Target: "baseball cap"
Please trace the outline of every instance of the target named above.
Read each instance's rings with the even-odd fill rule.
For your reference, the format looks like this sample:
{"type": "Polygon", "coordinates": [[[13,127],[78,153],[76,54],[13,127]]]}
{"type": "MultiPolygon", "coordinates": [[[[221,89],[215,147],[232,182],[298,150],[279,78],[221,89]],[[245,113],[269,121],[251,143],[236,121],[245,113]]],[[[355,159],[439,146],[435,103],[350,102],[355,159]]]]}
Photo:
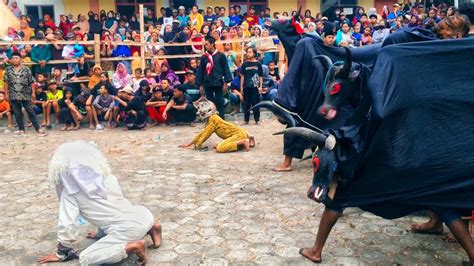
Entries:
{"type": "Polygon", "coordinates": [[[188,74],[195,74],[193,70],[189,69],[186,69],[185,72],[186,76],[188,74]]]}
{"type": "Polygon", "coordinates": [[[35,39],[38,40],[42,40],[46,37],[45,36],[43,32],[39,32],[35,35],[35,39]]]}
{"type": "Polygon", "coordinates": [[[53,84],[57,84],[57,81],[54,79],[50,79],[48,82],[48,86],[53,84]]]}
{"type": "Polygon", "coordinates": [[[183,6],[179,6],[178,10],[185,10],[185,7],[183,6]]]}
{"type": "Polygon", "coordinates": [[[131,87],[128,85],[119,90],[119,92],[123,92],[129,94],[129,95],[133,95],[133,91],[131,87]]]}

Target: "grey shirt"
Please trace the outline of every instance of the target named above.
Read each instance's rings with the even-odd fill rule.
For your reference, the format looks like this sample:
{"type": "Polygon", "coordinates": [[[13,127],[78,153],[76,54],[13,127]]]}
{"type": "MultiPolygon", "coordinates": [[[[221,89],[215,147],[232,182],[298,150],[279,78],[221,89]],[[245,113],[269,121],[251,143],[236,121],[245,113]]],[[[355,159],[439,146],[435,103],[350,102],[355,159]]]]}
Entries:
{"type": "Polygon", "coordinates": [[[99,95],[94,99],[93,106],[99,110],[103,110],[104,108],[108,108],[112,109],[114,106],[115,105],[114,96],[110,95],[105,96],[99,95]]]}

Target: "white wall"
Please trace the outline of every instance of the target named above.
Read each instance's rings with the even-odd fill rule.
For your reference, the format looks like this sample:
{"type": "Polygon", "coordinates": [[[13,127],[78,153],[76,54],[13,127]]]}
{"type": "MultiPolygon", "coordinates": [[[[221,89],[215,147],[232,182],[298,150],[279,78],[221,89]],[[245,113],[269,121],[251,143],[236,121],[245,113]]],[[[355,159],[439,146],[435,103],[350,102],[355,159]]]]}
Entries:
{"type": "MultiPolygon", "coordinates": [[[[55,17],[54,19],[56,24],[60,23],[59,22],[59,15],[64,13],[64,6],[61,0],[16,0],[17,4],[24,14],[26,14],[26,13],[25,5],[54,5],[54,9],[55,17]]],[[[78,1],[82,1],[84,0],[80,0],[78,1]]]]}

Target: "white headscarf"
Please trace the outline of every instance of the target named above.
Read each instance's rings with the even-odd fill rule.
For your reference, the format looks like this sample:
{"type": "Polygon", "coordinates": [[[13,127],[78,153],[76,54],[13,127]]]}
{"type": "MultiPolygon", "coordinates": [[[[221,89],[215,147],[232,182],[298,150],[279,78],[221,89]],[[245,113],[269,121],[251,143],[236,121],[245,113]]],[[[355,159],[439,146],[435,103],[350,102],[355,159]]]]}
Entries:
{"type": "Polygon", "coordinates": [[[95,144],[80,140],[66,143],[58,147],[53,156],[49,165],[49,180],[56,185],[59,185],[65,188],[67,193],[71,195],[82,191],[91,198],[106,198],[106,191],[104,183],[105,178],[112,173],[107,160],[95,144]]]}

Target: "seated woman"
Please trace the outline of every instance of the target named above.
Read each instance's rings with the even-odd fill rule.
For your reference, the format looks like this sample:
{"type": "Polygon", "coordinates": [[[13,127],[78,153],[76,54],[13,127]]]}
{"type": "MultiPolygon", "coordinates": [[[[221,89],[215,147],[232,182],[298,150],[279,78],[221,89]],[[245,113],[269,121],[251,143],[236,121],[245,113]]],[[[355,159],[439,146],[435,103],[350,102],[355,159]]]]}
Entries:
{"type": "Polygon", "coordinates": [[[202,100],[196,103],[198,110],[198,114],[201,119],[206,122],[205,128],[197,135],[194,138],[189,144],[180,145],[181,148],[190,148],[201,149],[204,142],[214,133],[224,140],[214,146],[214,150],[219,153],[232,152],[239,150],[249,151],[250,147],[255,147],[255,142],[254,137],[249,135],[247,131],[244,129],[228,122],[222,119],[217,113],[215,105],[211,102],[207,100],[202,100]]]}

